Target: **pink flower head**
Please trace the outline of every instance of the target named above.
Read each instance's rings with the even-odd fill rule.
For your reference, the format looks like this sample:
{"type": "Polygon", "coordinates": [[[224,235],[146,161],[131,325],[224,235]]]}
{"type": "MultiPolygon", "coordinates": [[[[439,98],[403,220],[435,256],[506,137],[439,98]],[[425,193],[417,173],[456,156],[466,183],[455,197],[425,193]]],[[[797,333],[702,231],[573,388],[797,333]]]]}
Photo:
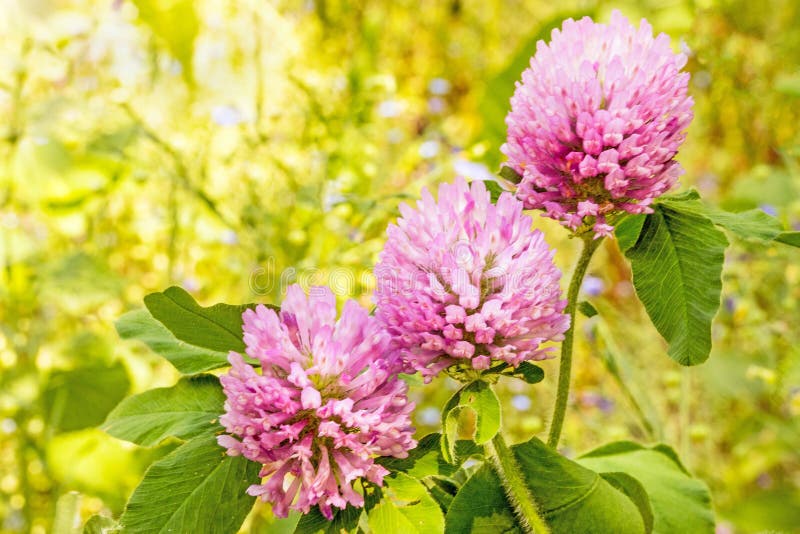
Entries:
{"type": "Polygon", "coordinates": [[[531,219],[522,214],[523,205],[509,193],[502,193],[495,206],[482,181],[476,181],[470,186],[460,177],[454,184],[441,184],[437,203],[426,189],[415,210],[407,205],[400,205],[401,218],[387,229],[388,238],[375,271],[377,282],[376,296],[377,306],[376,316],[386,325],[396,347],[409,368],[420,372],[428,379],[449,366],[461,363],[476,370],[488,369],[491,360],[502,360],[514,366],[527,359],[544,359],[548,350],[539,345],[549,340],[561,340],[570,318],[562,313],[566,303],[561,297],[559,283],[560,273],[552,261],[554,251],[547,246],[540,231],[531,230],[531,219]]]}
{"type": "Polygon", "coordinates": [[[279,314],[262,305],[243,313],[246,354],[260,362],[260,373],[233,351],[228,358],[233,368],[220,378],[226,396],[225,413],[219,420],[230,435],[221,435],[217,440],[232,456],[240,455],[264,465],[259,475],[268,479],[249,488],[248,493],[271,503],[274,514],[284,518],[290,509],[307,513],[315,504],[328,519],[332,519],[332,507],[363,506],[363,496],[353,490],[352,482],[361,476],[380,486],[388,471],[373,461],[376,456],[406,457],[408,450],[416,446],[409,415],[414,406],[406,398],[407,385],[397,378],[397,364],[387,356],[389,337],[378,322],[354,301],[347,301],[337,322],[335,297],[328,288],[313,288],[308,299],[298,284],[289,287],[279,314]]]}
{"type": "Polygon", "coordinates": [[[683,170],[674,158],[685,137],[685,131],[692,119],[692,98],[686,95],[689,74],[681,71],[687,60],[686,55],[672,53],[669,36],[662,33],[654,38],[651,26],[643,19],[638,30],[618,11],[613,11],[609,25],[597,24],[587,17],[577,21],[566,19],[561,30],[554,30],[549,45],[541,41],[511,100],[512,109],[506,118],[508,137],[501,150],[508,158],[507,164],[522,177],[517,194],[528,209],[544,209],[546,215],[574,230],[586,223],[599,235],[608,234],[613,228],[606,224],[606,215],[616,212],[647,213],[652,200],[672,188],[683,170]]]}

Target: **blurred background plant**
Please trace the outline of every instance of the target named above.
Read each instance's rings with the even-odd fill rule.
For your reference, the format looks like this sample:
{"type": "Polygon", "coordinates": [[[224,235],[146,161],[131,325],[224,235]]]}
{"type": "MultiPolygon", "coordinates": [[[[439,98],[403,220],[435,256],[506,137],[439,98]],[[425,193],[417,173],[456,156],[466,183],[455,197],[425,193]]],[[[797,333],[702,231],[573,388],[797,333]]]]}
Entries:
{"type": "MultiPolygon", "coordinates": [[[[113,439],[95,428],[125,394],[175,382],[177,373],[138,344],[119,342],[112,322],[149,292],[177,283],[203,302],[279,301],[282,282],[329,283],[342,300],[351,295],[369,305],[372,267],[399,202],[415,199],[421,188],[460,175],[482,180],[499,169],[508,99],[536,44],[566,17],[588,14],[604,21],[614,6],[635,20],[645,16],[689,55],[696,117],[679,158],[688,172],[682,182],[730,210],[758,207],[800,230],[800,4],[791,0],[684,0],[632,2],[445,1],[73,0],[0,0],[0,530],[12,532],[68,530],[76,510],[84,520],[93,513],[118,514],[146,466],[173,446],[147,450],[113,439]]],[[[582,291],[601,313],[582,322],[576,354],[574,396],[563,441],[565,454],[574,454],[611,439],[663,440],[675,446],[691,469],[711,485],[722,532],[800,531],[800,265],[794,248],[734,242],[724,272],[723,307],[715,322],[713,354],[706,364],[683,370],[673,363],[632,292],[629,268],[612,240],[595,259],[582,291]]],[[[510,382],[502,384],[512,439],[544,431],[554,392],[556,362],[543,363],[549,379],[534,388],[510,382]]],[[[438,429],[439,411],[453,385],[413,389],[419,435],[438,429]]],[[[558,249],[557,262],[568,274],[578,248],[557,224],[536,216],[535,223],[558,249]]],[[[244,527],[254,532],[279,532],[265,508],[258,505],[244,527]]]]}

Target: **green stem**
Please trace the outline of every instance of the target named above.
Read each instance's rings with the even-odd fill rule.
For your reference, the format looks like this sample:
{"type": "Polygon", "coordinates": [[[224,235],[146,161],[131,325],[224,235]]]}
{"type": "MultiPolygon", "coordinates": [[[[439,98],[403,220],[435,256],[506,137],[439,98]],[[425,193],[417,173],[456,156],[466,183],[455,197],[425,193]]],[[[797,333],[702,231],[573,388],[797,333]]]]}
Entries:
{"type": "Polygon", "coordinates": [[[501,480],[507,495],[515,510],[525,531],[534,534],[549,534],[550,530],[539,512],[536,502],[522,476],[522,472],[512,453],[499,431],[492,440],[486,444],[486,450],[501,480]]]}
{"type": "Polygon", "coordinates": [[[569,396],[573,343],[576,320],[576,312],[578,296],[581,285],[592,256],[604,238],[593,239],[592,233],[583,237],[583,248],[571,280],[568,291],[568,301],[565,313],[570,315],[570,326],[565,335],[561,348],[557,396],[549,433],[548,445],[553,448],[557,447],[561,434],[569,396]]]}

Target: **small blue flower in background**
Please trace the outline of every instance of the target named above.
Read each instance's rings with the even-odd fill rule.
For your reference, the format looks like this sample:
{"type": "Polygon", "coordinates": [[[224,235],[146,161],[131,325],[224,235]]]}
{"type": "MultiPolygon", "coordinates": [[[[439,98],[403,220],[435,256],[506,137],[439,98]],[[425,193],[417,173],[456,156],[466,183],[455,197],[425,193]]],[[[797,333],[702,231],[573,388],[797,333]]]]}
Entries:
{"type": "Polygon", "coordinates": [[[422,142],[419,148],[419,154],[422,158],[429,159],[435,157],[439,153],[440,149],[440,142],[433,140],[422,142]]]}
{"type": "Polygon", "coordinates": [[[229,245],[238,245],[239,241],[237,233],[233,230],[228,229],[222,232],[220,237],[220,241],[224,244],[229,245]]]}
{"type": "Polygon", "coordinates": [[[419,423],[428,426],[435,426],[439,424],[440,420],[440,413],[438,409],[434,407],[427,407],[420,411],[417,417],[419,423]]]}
{"type": "Polygon", "coordinates": [[[227,127],[235,126],[244,122],[244,119],[241,112],[236,107],[224,105],[222,106],[215,106],[211,111],[211,116],[214,123],[220,126],[227,127]]]}
{"type": "Polygon", "coordinates": [[[400,115],[403,109],[403,103],[397,100],[385,100],[378,105],[377,111],[378,115],[384,118],[391,118],[396,117],[400,115]]]}
{"type": "Polygon", "coordinates": [[[763,204],[759,205],[759,207],[762,211],[771,216],[776,217],[777,215],[777,211],[776,207],[770,204],[763,204]]]}
{"type": "Polygon", "coordinates": [[[589,296],[598,296],[603,293],[604,287],[604,283],[602,279],[591,275],[587,275],[584,280],[581,287],[581,291],[585,294],[589,296]]]}
{"type": "Polygon", "coordinates": [[[440,114],[444,112],[446,108],[446,103],[443,98],[437,97],[433,97],[428,100],[428,111],[433,114],[440,114]]]}
{"type": "Polygon", "coordinates": [[[586,407],[594,407],[598,409],[603,413],[608,414],[614,411],[615,405],[613,400],[597,393],[591,392],[585,392],[581,394],[580,399],[581,404],[586,407]]]}
{"type": "Polygon", "coordinates": [[[515,409],[521,411],[525,411],[529,410],[532,404],[530,397],[522,394],[518,394],[513,397],[511,402],[515,409]]]}
{"type": "Polygon", "coordinates": [[[434,78],[429,82],[428,89],[431,94],[436,95],[444,95],[449,93],[451,86],[450,82],[443,78],[434,78]]]}

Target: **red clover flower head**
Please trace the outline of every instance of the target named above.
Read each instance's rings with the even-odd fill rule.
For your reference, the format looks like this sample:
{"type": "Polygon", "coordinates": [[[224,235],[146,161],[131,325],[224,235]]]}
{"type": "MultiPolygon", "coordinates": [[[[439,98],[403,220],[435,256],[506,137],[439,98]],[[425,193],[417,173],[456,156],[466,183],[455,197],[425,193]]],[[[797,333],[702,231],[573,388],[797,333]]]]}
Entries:
{"type": "Polygon", "coordinates": [[[392,336],[394,345],[409,370],[418,371],[428,380],[451,365],[463,364],[467,369],[486,370],[495,359],[516,366],[524,360],[545,358],[549,349],[540,346],[548,340],[562,340],[570,318],[562,313],[566,303],[561,297],[559,283],[560,273],[552,261],[554,251],[548,247],[541,232],[531,230],[531,219],[522,213],[523,205],[509,193],[502,193],[495,205],[481,180],[469,185],[462,178],[439,187],[438,202],[424,189],[416,210],[404,204],[400,206],[401,218],[387,229],[388,238],[375,269],[377,316],[392,336]]]}
{"type": "Polygon", "coordinates": [[[501,150],[508,158],[507,164],[522,177],[517,193],[527,209],[540,209],[574,231],[586,224],[598,236],[610,234],[613,229],[605,217],[619,212],[646,213],[651,202],[674,186],[683,170],[674,158],[685,137],[685,131],[693,118],[691,97],[687,96],[689,74],[681,71],[687,60],[685,54],[672,52],[669,37],[662,33],[654,38],[651,26],[643,19],[637,29],[618,11],[613,11],[609,25],[595,23],[588,16],[578,21],[566,19],[561,30],[554,30],[549,45],[541,41],[511,100],[511,111],[506,118],[508,137],[501,150]]]}
{"type": "Polygon", "coordinates": [[[407,385],[397,377],[398,366],[388,352],[389,337],[375,318],[353,300],[347,302],[338,321],[334,295],[329,288],[314,287],[308,297],[297,284],[288,289],[279,313],[262,305],[243,313],[246,354],[261,364],[260,373],[238,353],[230,352],[229,359],[232,369],[220,378],[226,396],[225,413],[219,420],[229,434],[220,435],[217,442],[232,455],[241,455],[264,466],[259,475],[268,479],[247,489],[249,493],[271,503],[276,516],[285,517],[290,509],[307,512],[317,504],[322,514],[331,520],[334,507],[363,506],[364,497],[353,489],[353,482],[362,477],[380,486],[388,471],[373,460],[378,456],[406,457],[415,444],[409,415],[414,406],[407,400],[407,385]]]}

